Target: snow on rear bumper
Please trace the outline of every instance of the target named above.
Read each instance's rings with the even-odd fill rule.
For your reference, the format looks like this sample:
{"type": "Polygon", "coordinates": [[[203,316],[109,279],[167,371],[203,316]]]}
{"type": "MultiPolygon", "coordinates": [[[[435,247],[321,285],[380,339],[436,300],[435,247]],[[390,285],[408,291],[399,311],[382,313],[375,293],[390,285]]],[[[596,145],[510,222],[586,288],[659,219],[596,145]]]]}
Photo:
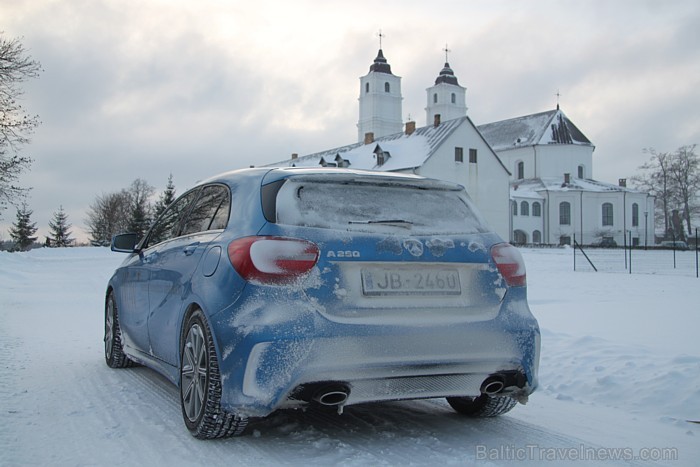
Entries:
{"type": "Polygon", "coordinates": [[[277,409],[297,405],[295,390],[321,382],[341,382],[349,387],[350,393],[344,404],[348,405],[371,401],[411,399],[480,394],[480,386],[489,375],[502,371],[517,371],[525,376],[525,386],[518,391],[522,400],[536,388],[540,338],[536,320],[528,313],[526,301],[518,305],[520,312],[503,319],[503,312],[495,319],[483,322],[428,326],[358,326],[317,320],[312,333],[290,334],[288,327],[249,332],[235,349],[224,353],[221,363],[223,381],[222,405],[227,409],[250,416],[265,416],[277,409]]]}

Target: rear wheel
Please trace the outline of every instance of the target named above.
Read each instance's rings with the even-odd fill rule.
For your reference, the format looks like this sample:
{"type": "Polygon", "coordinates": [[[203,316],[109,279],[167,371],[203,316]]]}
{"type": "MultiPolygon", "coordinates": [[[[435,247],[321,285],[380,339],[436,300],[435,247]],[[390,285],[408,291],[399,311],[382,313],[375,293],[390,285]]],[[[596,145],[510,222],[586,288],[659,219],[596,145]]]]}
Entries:
{"type": "Polygon", "coordinates": [[[195,310],[188,319],[185,328],[181,349],[180,394],[181,404],[184,422],[193,436],[202,439],[218,438],[232,436],[241,434],[247,425],[247,418],[223,411],[220,406],[221,394],[221,381],[214,343],[205,318],[201,310],[195,310]]]}
{"type": "Polygon", "coordinates": [[[454,410],[462,414],[473,417],[492,417],[501,415],[507,413],[517,404],[516,400],[510,397],[496,397],[483,394],[477,397],[448,397],[447,401],[454,410]]]}
{"type": "Polygon", "coordinates": [[[105,353],[105,359],[108,366],[112,368],[125,368],[133,365],[133,363],[125,354],[123,350],[123,343],[121,330],[119,320],[118,309],[113,294],[110,292],[107,299],[105,309],[105,331],[104,335],[105,353]]]}

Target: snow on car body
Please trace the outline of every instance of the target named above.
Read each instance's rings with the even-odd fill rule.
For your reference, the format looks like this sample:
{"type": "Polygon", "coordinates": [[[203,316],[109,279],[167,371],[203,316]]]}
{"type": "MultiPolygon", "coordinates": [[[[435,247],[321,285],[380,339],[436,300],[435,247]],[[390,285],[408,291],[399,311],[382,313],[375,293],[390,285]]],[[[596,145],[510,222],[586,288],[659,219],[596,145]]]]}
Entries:
{"type": "Polygon", "coordinates": [[[214,176],[183,195],[157,220],[147,235],[136,245],[133,237],[115,237],[113,250],[132,252],[108,283],[105,335],[107,363],[118,368],[134,361],[153,367],[179,386],[185,423],[196,437],[209,438],[241,433],[248,418],[268,415],[275,410],[315,403],[342,408],[347,405],[375,401],[446,397],[455,410],[472,415],[499,415],[526,398],[536,388],[539,353],[539,328],[527,305],[524,265],[517,250],[487,228],[461,186],[420,177],[336,169],[251,169],[214,176]]]}

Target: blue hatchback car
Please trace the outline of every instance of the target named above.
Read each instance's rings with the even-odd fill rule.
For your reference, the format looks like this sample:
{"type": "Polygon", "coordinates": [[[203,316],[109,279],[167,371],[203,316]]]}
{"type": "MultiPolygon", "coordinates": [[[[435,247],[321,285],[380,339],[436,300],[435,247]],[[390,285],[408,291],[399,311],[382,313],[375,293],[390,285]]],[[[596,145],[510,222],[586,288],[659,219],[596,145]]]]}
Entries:
{"type": "Polygon", "coordinates": [[[202,182],[172,203],[141,239],[130,233],[114,237],[111,249],[130,254],[108,282],[105,304],[105,355],[108,366],[119,369],[138,362],[158,371],[179,387],[183,418],[189,431],[197,438],[215,438],[240,434],[251,417],[263,417],[279,409],[304,407],[312,404],[334,407],[340,414],[347,405],[371,402],[445,397],[454,410],[470,416],[494,416],[507,412],[519,402],[524,403],[537,385],[540,338],[539,327],[527,304],[525,267],[518,250],[487,228],[462,186],[415,176],[329,168],[309,169],[260,168],[228,172],[202,182]]]}

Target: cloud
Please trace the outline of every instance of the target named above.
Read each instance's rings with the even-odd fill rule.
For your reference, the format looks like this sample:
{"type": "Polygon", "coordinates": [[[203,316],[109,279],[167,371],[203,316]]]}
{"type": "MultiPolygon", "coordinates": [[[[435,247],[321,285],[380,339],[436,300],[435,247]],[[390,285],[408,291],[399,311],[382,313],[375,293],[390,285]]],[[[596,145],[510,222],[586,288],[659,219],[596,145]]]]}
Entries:
{"type": "MultiPolygon", "coordinates": [[[[198,180],[223,170],[271,163],[295,153],[303,154],[355,142],[360,76],[366,74],[378,48],[378,30],[384,31],[383,49],[394,73],[402,77],[403,115],[425,123],[426,92],[443,66],[445,43],[451,50],[448,57],[461,85],[466,87],[470,118],[480,124],[555,108],[559,90],[562,109],[596,145],[594,175],[607,182],[631,176],[645,159],[641,149],[651,146],[664,151],[700,141],[700,31],[700,10],[693,1],[660,2],[652,1],[448,1],[437,4],[409,1],[335,3],[307,0],[296,2],[257,1],[254,5],[210,0],[196,2],[153,0],[75,0],[68,2],[47,1],[0,3],[0,16],[12,19],[4,29],[8,37],[20,37],[45,70],[40,79],[26,83],[26,107],[44,121],[25,152],[36,160],[21,182],[34,187],[29,203],[43,232],[52,214],[62,203],[75,227],[83,224],[85,210],[98,194],[117,191],[141,176],[162,191],[171,172],[180,192],[198,180]]],[[[15,212],[5,211],[0,229],[4,238],[15,212]]]]}

